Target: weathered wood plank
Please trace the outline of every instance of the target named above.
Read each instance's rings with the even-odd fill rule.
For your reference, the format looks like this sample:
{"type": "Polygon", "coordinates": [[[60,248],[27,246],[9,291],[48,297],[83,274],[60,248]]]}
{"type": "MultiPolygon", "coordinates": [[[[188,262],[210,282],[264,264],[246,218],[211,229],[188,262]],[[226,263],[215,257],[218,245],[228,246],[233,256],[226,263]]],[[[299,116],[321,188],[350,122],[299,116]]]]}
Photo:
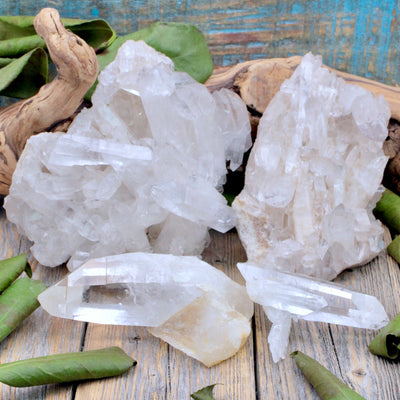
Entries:
{"type": "MultiPolygon", "coordinates": [[[[46,313],[43,309],[39,308],[0,344],[0,363],[10,362],[23,359],[67,352],[79,351],[83,333],[83,323],[55,318],[46,313]]],[[[6,385],[0,384],[0,398],[9,400],[56,399],[71,399],[73,385],[55,385],[26,388],[12,388],[6,385]]],[[[0,249],[1,258],[10,257],[26,251],[30,244],[18,235],[14,226],[6,220],[4,210],[0,212],[0,249]]],[[[33,277],[50,285],[58,281],[67,271],[63,268],[50,269],[38,266],[34,270],[33,277]]]]}
{"type": "Polygon", "coordinates": [[[27,0],[3,0],[0,4],[0,14],[17,15],[34,15],[43,7],[51,6],[57,8],[63,16],[81,18],[105,18],[113,25],[119,34],[125,34],[147,26],[158,20],[193,23],[205,34],[216,65],[231,65],[251,59],[286,57],[294,55],[303,55],[310,51],[323,55],[325,64],[331,67],[392,85],[400,81],[400,54],[398,43],[400,32],[400,17],[397,0],[367,0],[360,2],[349,0],[323,1],[289,0],[254,0],[250,2],[243,0],[218,0],[214,1],[194,0],[164,0],[142,1],[110,0],[77,2],[73,0],[27,0]]]}

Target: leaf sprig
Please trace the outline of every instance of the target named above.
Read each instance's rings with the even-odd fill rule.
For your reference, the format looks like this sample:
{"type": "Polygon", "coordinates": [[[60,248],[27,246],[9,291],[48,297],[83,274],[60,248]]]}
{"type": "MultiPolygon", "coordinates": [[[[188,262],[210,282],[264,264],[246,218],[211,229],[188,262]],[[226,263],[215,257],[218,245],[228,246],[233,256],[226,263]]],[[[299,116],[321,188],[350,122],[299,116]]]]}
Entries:
{"type": "MultiPolygon", "coordinates": [[[[79,36],[95,49],[98,56],[100,71],[114,59],[119,48],[126,40],[144,40],[147,44],[171,58],[174,62],[176,70],[186,72],[198,81],[203,83],[212,73],[213,65],[206,41],[201,32],[193,25],[182,23],[156,23],[146,28],[124,36],[118,37],[116,33],[106,21],[101,19],[89,20],[67,19],[62,19],[64,26],[79,36]]],[[[0,95],[18,98],[27,98],[32,96],[45,84],[49,81],[49,60],[46,50],[45,42],[36,33],[33,26],[33,16],[0,16],[0,95]]],[[[90,100],[97,82],[86,95],[86,99],[90,100]]]]}

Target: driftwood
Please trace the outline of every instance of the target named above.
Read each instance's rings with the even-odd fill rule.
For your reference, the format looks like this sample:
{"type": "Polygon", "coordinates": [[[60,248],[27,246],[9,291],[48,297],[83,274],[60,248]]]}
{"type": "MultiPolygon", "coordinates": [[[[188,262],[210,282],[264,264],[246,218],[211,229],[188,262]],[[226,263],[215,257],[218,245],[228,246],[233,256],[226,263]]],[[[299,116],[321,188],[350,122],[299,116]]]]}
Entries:
{"type": "Polygon", "coordinates": [[[82,102],[84,95],[94,82],[98,74],[98,64],[94,50],[80,38],[71,32],[65,29],[56,10],[49,8],[45,8],[35,17],[34,24],[37,33],[45,40],[50,56],[57,68],[57,76],[52,82],[43,86],[37,94],[29,99],[16,103],[5,109],[0,114],[0,195],[7,195],[16,164],[28,138],[33,135],[45,131],[49,131],[55,125],[62,121],[66,120],[74,114],[82,102]]]}
{"type": "MultiPolygon", "coordinates": [[[[300,63],[303,58],[299,56],[292,56],[294,57],[248,61],[232,67],[216,69],[210,78],[206,81],[206,86],[212,91],[222,88],[227,88],[233,90],[239,94],[250,110],[259,115],[263,113],[271,100],[278,91],[283,81],[289,78],[300,63]]],[[[376,95],[383,95],[390,107],[392,118],[400,121],[400,88],[387,85],[326,67],[337,75],[343,78],[347,83],[356,84],[372,92],[376,95]]]]}

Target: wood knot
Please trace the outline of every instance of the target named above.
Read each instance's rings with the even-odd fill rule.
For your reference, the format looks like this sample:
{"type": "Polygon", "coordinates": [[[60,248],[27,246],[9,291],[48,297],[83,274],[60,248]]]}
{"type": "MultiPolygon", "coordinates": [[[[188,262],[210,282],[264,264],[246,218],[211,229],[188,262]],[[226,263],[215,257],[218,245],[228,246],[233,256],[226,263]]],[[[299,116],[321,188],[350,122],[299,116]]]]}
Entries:
{"type": "Polygon", "coordinates": [[[363,376],[367,375],[367,373],[364,369],[360,368],[354,370],[353,369],[352,374],[359,377],[363,377],[363,376]]]}

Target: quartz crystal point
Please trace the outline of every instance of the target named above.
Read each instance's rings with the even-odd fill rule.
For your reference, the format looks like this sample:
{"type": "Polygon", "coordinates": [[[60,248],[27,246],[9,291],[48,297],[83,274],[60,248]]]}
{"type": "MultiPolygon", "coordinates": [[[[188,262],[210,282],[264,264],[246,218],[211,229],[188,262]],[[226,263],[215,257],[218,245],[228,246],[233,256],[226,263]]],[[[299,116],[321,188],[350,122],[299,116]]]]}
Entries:
{"type": "Polygon", "coordinates": [[[267,315],[273,324],[268,340],[270,344],[272,354],[275,362],[284,357],[286,352],[291,319],[302,319],[310,321],[317,321],[361,328],[378,329],[386,325],[388,321],[388,317],[382,305],[375,297],[352,291],[342,285],[304,275],[285,272],[248,262],[238,264],[239,269],[246,281],[247,292],[253,301],[262,305],[267,315]]]}
{"type": "Polygon", "coordinates": [[[383,97],[376,98],[373,94],[357,86],[347,84],[323,67],[321,58],[308,53],[290,79],[284,82],[261,118],[256,140],[247,163],[244,189],[233,203],[237,221],[237,228],[248,257],[248,263],[240,266],[251,298],[262,305],[273,324],[269,338],[272,354],[275,361],[285,357],[291,321],[299,318],[367,328],[376,328],[382,325],[387,317],[384,309],[375,298],[347,290],[311,277],[333,280],[343,269],[368,262],[384,248],[382,225],[373,216],[372,211],[383,190],[380,185],[387,159],[382,150],[382,145],[387,136],[387,125],[391,112],[383,97]]]}
{"type": "Polygon", "coordinates": [[[235,225],[233,212],[220,192],[226,177],[226,160],[234,170],[241,164],[243,153],[251,146],[250,127],[246,106],[236,94],[225,89],[211,95],[206,88],[184,73],[174,71],[173,61],[141,42],[127,41],[120,49],[116,58],[99,76],[99,83],[92,98],[93,106],[82,111],[71,124],[67,134],[43,133],[32,137],[28,142],[17,166],[5,205],[8,218],[33,242],[32,253],[39,262],[47,266],[55,266],[67,261],[70,269],[76,268],[90,258],[135,251],[145,251],[183,255],[199,255],[207,244],[209,227],[225,232],[235,225]]]}
{"type": "Polygon", "coordinates": [[[231,280],[225,274],[195,256],[177,256],[161,254],[139,253],[128,253],[89,260],[40,295],[38,299],[44,309],[54,316],[96,323],[147,326],[153,334],[209,366],[228,358],[238,351],[250,333],[250,319],[253,314],[253,304],[249,298],[244,287],[231,280]]]}

